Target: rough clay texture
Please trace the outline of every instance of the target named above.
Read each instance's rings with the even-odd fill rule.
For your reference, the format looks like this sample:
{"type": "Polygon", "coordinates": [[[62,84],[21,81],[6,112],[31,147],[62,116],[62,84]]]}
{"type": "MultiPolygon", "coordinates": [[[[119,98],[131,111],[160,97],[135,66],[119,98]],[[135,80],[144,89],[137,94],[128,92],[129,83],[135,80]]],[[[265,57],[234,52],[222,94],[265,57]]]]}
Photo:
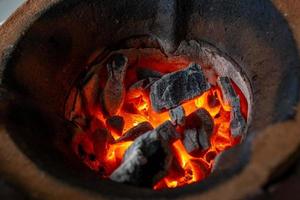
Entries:
{"type": "MultiPolygon", "coordinates": [[[[299,65],[298,52],[300,44],[300,2],[296,0],[248,1],[238,1],[233,0],[215,1],[200,0],[196,1],[147,1],[140,1],[138,5],[133,1],[127,2],[121,1],[117,10],[110,1],[99,9],[91,3],[92,9],[88,9],[86,5],[82,6],[77,0],[68,1],[56,0],[42,0],[40,1],[29,1],[10,18],[0,29],[0,60],[1,72],[8,64],[9,58],[14,50],[17,41],[26,34],[28,43],[24,42],[18,47],[23,56],[16,65],[9,65],[14,75],[11,81],[26,88],[27,93],[32,95],[39,94],[33,97],[55,111],[63,111],[64,96],[70,89],[75,77],[80,73],[82,64],[95,47],[104,46],[127,36],[144,34],[149,32],[158,36],[164,48],[170,52],[176,49],[177,45],[180,41],[192,39],[197,40],[203,39],[214,44],[227,53],[243,66],[252,84],[255,107],[252,128],[259,130],[253,149],[253,155],[249,164],[242,172],[218,187],[201,194],[197,193],[185,195],[184,199],[221,199],[242,199],[262,186],[272,172],[294,153],[299,149],[300,139],[299,133],[300,115],[294,120],[274,125],[270,124],[276,116],[274,112],[282,111],[282,106],[275,106],[274,101],[278,94],[281,101],[287,94],[283,92],[289,81],[278,81],[297,72],[299,65]],[[40,20],[35,25],[36,19],[47,16],[44,11],[50,7],[57,9],[58,2],[67,2],[73,8],[65,11],[62,6],[48,17],[40,20]],[[52,36],[58,44],[69,48],[62,49],[62,54],[57,54],[52,48],[48,48],[49,40],[52,36]],[[133,12],[126,12],[126,16],[121,14],[125,6],[132,8],[133,12]],[[101,24],[101,17],[94,16],[102,16],[107,25],[101,24]],[[127,22],[128,14],[134,14],[130,17],[131,22],[127,22]],[[155,12],[151,13],[151,9],[144,9],[154,7],[155,12]],[[30,31],[27,28],[35,24],[30,31]],[[173,20],[174,15],[179,23],[173,20]],[[136,29],[132,28],[132,20],[136,29]]],[[[110,199],[107,196],[70,184],[63,180],[54,177],[40,168],[22,152],[19,146],[12,140],[9,131],[1,125],[0,138],[0,170],[2,175],[37,199],[110,199]]],[[[139,190],[140,194],[151,196],[156,195],[149,191],[139,190]]],[[[280,103],[288,105],[289,100],[280,103]]],[[[132,189],[135,195],[137,190],[132,189]]],[[[125,192],[130,193],[131,189],[125,192]]]]}

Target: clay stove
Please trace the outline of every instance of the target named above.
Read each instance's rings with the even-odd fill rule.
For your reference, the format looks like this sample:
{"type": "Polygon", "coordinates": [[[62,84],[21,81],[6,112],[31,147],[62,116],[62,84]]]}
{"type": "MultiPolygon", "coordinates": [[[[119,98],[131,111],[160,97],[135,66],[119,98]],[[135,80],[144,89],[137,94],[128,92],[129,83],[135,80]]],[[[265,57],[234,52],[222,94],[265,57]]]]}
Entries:
{"type": "MultiPolygon", "coordinates": [[[[118,1],[113,4],[109,1],[83,0],[46,0],[42,1],[28,1],[1,29],[0,51],[2,111],[1,121],[3,125],[0,137],[5,145],[1,145],[0,157],[4,164],[0,168],[3,175],[30,193],[46,199],[139,198],[219,197],[221,193],[223,199],[231,199],[239,192],[239,197],[250,195],[269,180],[288,156],[296,152],[298,142],[295,129],[287,128],[290,137],[280,137],[276,127],[270,131],[263,131],[266,127],[295,117],[294,108],[299,98],[299,59],[297,46],[290,28],[277,8],[270,1],[208,1],[204,0],[190,1],[118,1]],[[293,138],[274,157],[270,149],[289,138],[293,138]],[[151,178],[141,181],[147,174],[141,166],[151,164],[151,178]],[[180,82],[181,74],[190,74],[182,79],[185,83],[177,92],[176,81],[180,82]],[[175,138],[161,138],[160,129],[164,132],[172,132],[175,138]],[[95,140],[100,142],[100,154],[95,152],[95,140]],[[100,156],[111,158],[112,164],[99,163],[108,160],[100,156]],[[157,169],[146,159],[161,164],[157,169]],[[132,176],[132,170],[141,172],[142,176],[132,176]],[[154,151],[141,151],[149,144],[154,151]],[[231,124],[235,119],[239,119],[235,130],[231,124]],[[225,118],[222,127],[218,121],[219,117],[225,118]],[[219,130],[224,130],[225,135],[220,138],[219,130]],[[257,174],[256,180],[251,182],[252,174],[257,174]],[[141,126],[144,130],[140,132],[133,132],[141,126]],[[101,97],[94,104],[94,96],[101,97]],[[199,132],[205,132],[204,137],[199,137],[199,132]],[[102,146],[108,146],[105,154],[102,146]],[[135,166],[127,171],[127,165],[135,166]],[[130,120],[138,114],[138,119],[130,120]],[[176,97],[179,92],[185,94],[176,97]]],[[[294,122],[287,122],[290,126],[294,127],[294,122]]]]}

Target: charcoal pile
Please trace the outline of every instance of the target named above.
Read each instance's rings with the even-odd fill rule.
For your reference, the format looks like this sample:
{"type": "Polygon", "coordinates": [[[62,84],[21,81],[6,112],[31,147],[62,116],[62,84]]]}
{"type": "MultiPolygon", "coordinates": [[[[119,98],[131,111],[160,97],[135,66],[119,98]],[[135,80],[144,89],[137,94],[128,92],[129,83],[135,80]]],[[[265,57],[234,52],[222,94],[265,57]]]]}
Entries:
{"type": "Polygon", "coordinates": [[[186,149],[189,153],[193,153],[201,151],[206,150],[211,146],[210,141],[210,139],[212,135],[214,127],[214,122],[212,118],[208,112],[204,109],[198,109],[198,110],[192,113],[186,117],[186,123],[184,133],[184,138],[183,142],[186,149]]]}
{"type": "Polygon", "coordinates": [[[227,77],[219,77],[217,82],[222,91],[224,102],[227,105],[231,107],[230,118],[230,122],[231,134],[235,137],[243,136],[244,133],[245,135],[246,123],[244,118],[242,115],[240,105],[240,99],[233,88],[229,78],[227,77]]]}
{"type": "MultiPolygon", "coordinates": [[[[240,100],[228,77],[218,77],[216,84],[212,85],[206,76],[203,69],[199,64],[193,63],[167,73],[137,64],[139,62],[127,51],[120,51],[109,55],[105,62],[93,66],[79,86],[74,88],[69,96],[66,115],[68,119],[78,126],[80,134],[74,135],[73,146],[75,152],[91,169],[100,171],[104,175],[114,181],[144,187],[153,187],[172,172],[174,177],[187,176],[182,178],[187,180],[192,178],[191,171],[184,172],[184,167],[192,165],[196,172],[203,171],[204,164],[195,164],[200,162],[197,158],[203,157],[212,147],[213,135],[217,134],[220,124],[215,125],[215,119],[221,118],[222,113],[230,114],[230,132],[233,137],[239,137],[245,132],[246,122],[241,112],[240,100]],[[222,100],[224,105],[230,108],[230,113],[224,109],[213,116],[204,105],[197,107],[195,101],[204,94],[208,95],[207,105],[213,108],[221,105],[220,101],[222,100]],[[184,162],[186,166],[181,165],[177,156],[185,152],[190,155],[190,160],[184,162]],[[223,98],[218,100],[215,94],[216,87],[220,88],[223,98]],[[179,141],[183,148],[179,151],[176,145],[179,141]]],[[[205,169],[205,174],[210,170],[205,169]]]]}

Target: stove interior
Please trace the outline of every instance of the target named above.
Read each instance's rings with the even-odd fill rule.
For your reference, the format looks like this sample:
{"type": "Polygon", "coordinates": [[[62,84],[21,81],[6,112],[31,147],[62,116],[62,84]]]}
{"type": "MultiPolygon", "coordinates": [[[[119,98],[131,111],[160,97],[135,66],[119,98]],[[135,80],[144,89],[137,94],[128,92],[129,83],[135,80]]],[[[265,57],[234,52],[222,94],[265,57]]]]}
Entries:
{"type": "MultiPolygon", "coordinates": [[[[173,188],[197,182],[208,176],[214,166],[214,159],[221,152],[239,143],[246,135],[248,111],[248,102],[238,84],[244,89],[248,86],[239,71],[230,60],[225,58],[216,48],[203,42],[200,44],[195,41],[183,42],[172,55],[166,55],[160,48],[142,47],[144,43],[160,45],[154,38],[143,38],[132,38],[119,45],[127,48],[111,51],[98,52],[91,56],[90,63],[74,85],[67,99],[65,116],[68,121],[74,125],[71,148],[81,161],[98,174],[100,178],[108,178],[117,182],[156,189],[173,188]],[[192,60],[191,53],[198,56],[192,60]],[[238,74],[232,81],[231,76],[234,74],[238,74]],[[216,71],[222,69],[221,74],[216,71]]],[[[248,96],[251,92],[245,91],[248,96]]]]}

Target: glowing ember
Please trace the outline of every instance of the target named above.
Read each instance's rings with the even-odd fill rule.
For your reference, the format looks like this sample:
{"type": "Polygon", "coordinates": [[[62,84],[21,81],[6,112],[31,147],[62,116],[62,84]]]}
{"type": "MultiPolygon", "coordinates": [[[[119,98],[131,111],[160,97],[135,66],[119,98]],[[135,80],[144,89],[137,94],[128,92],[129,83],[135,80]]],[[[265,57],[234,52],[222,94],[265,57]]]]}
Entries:
{"type": "MultiPolygon", "coordinates": [[[[84,131],[77,133],[73,140],[73,144],[72,148],[87,166],[96,171],[101,171],[103,178],[107,178],[121,164],[124,153],[134,141],[120,142],[114,142],[132,128],[143,122],[148,122],[155,128],[170,119],[168,111],[160,113],[156,112],[152,109],[148,91],[138,87],[130,88],[129,86],[138,81],[135,73],[137,66],[149,66],[148,68],[164,74],[180,70],[187,66],[189,61],[179,58],[170,58],[154,56],[152,58],[150,54],[146,54],[136,62],[129,60],[129,65],[124,82],[126,93],[122,107],[115,115],[121,116],[124,120],[124,127],[121,135],[107,127],[106,123],[107,115],[101,106],[85,105],[88,109],[79,112],[86,112],[89,117],[92,121],[88,127],[80,127],[84,131]]],[[[212,135],[210,138],[210,147],[204,151],[195,155],[187,152],[180,138],[171,144],[171,150],[174,156],[171,166],[166,176],[153,186],[154,189],[173,188],[178,187],[197,182],[208,176],[213,165],[215,156],[226,149],[233,146],[239,142],[240,138],[233,138],[231,134],[230,123],[230,118],[231,106],[224,103],[221,89],[217,85],[212,87],[200,96],[186,102],[182,105],[187,116],[194,112],[200,108],[207,110],[213,119],[214,123],[214,127],[212,135]]],[[[232,83],[235,91],[239,96],[242,115],[246,120],[247,112],[247,104],[245,98],[242,93],[236,85],[232,83]]],[[[100,91],[103,89],[105,84],[100,81],[98,86],[100,91]]],[[[183,134],[181,126],[178,131],[183,134]]],[[[100,72],[106,74],[105,69],[100,72]]]]}

